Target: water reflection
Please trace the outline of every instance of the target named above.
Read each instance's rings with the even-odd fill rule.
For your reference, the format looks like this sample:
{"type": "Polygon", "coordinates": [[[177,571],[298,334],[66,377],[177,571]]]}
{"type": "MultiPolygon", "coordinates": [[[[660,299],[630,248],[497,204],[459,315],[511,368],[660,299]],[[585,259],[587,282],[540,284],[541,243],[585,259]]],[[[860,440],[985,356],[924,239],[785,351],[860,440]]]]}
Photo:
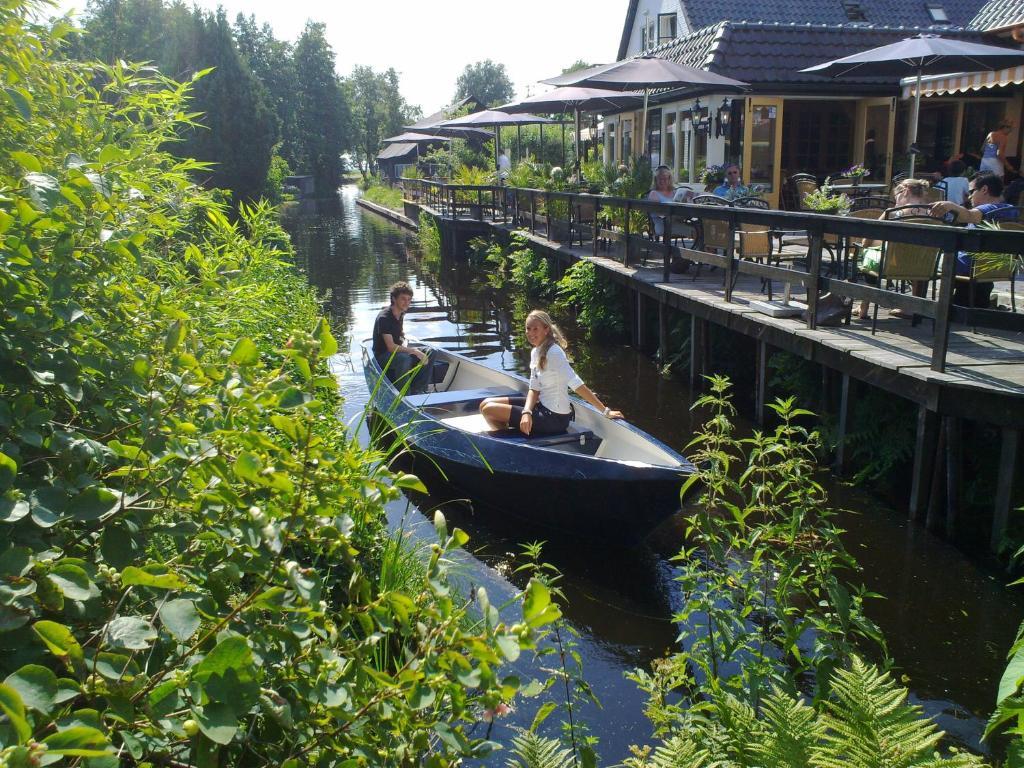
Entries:
{"type": "MultiPolygon", "coordinates": [[[[907,674],[916,699],[957,740],[976,747],[1002,671],[1004,654],[1024,613],[1021,602],[1003,588],[1000,578],[983,572],[960,553],[860,490],[829,484],[834,505],[849,510],[839,515],[847,547],[865,568],[862,577],[867,588],[887,596],[869,606],[869,613],[883,627],[901,674],[907,674]]],[[[348,337],[350,349],[370,334],[375,313],[387,303],[387,288],[397,280],[407,280],[416,292],[414,310],[406,320],[406,332],[461,352],[499,369],[525,372],[528,358],[516,345],[518,315],[463,265],[444,263],[436,272],[419,267],[412,237],[379,217],[359,211],[350,187],[337,204],[314,213],[299,211],[288,222],[300,259],[314,285],[328,293],[328,306],[339,338],[348,337]]],[[[624,550],[611,541],[606,549],[549,544],[543,557],[564,572],[562,587],[570,602],[565,613],[577,631],[586,674],[605,708],[587,710],[582,715],[600,737],[603,764],[627,757],[629,744],[647,741],[651,728],[642,714],[644,698],[622,674],[675,650],[677,631],[671,621],[674,590],[671,559],[682,542],[682,522],[676,518],[654,533],[640,549],[624,550]]],[[[690,393],[679,381],[663,379],[650,360],[628,348],[585,342],[569,323],[566,329],[578,373],[608,402],[623,410],[634,423],[677,450],[682,450],[694,429],[690,393]]],[[[521,535],[512,519],[491,510],[440,495],[414,498],[412,512],[402,503],[388,509],[393,524],[420,530],[425,520],[415,509],[431,514],[439,505],[453,522],[471,533],[473,554],[462,566],[468,584],[484,584],[494,596],[514,594],[521,535]]],[[[359,416],[368,396],[356,353],[335,360],[348,419],[359,416]]],[[[531,709],[498,724],[494,737],[507,738],[510,724],[531,722],[531,709]]],[[[525,669],[525,679],[540,673],[525,669]]]]}

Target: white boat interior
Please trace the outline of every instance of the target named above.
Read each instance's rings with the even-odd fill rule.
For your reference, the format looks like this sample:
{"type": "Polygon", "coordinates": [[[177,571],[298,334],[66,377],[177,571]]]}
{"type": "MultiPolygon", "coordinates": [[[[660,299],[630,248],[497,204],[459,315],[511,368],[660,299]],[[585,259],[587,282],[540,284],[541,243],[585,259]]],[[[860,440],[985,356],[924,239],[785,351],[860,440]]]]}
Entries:
{"type": "Polygon", "coordinates": [[[478,410],[484,398],[527,394],[528,383],[517,377],[436,348],[429,348],[432,361],[432,383],[425,394],[406,395],[406,403],[448,426],[462,431],[511,441],[528,443],[532,447],[587,455],[637,466],[681,467],[680,457],[666,450],[643,433],[617,420],[608,419],[578,398],[573,397],[575,416],[566,433],[558,435],[527,437],[513,429],[493,431],[478,410]]]}

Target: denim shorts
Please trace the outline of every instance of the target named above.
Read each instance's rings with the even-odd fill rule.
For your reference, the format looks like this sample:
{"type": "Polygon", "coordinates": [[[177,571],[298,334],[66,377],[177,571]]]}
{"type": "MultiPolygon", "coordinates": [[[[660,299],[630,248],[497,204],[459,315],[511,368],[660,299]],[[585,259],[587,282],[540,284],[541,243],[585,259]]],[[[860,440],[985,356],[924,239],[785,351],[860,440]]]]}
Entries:
{"type": "MultiPolygon", "coordinates": [[[[531,435],[549,435],[565,433],[572,418],[572,411],[564,414],[552,411],[539,402],[534,405],[531,435]]],[[[512,396],[508,398],[511,407],[510,426],[518,428],[526,402],[526,396],[512,396]]]]}

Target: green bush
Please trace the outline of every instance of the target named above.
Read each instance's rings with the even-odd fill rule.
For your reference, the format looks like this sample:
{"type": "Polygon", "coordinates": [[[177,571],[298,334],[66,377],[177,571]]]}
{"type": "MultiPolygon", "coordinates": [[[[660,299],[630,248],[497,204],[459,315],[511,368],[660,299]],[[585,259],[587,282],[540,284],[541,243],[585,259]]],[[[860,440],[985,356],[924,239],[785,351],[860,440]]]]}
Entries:
{"type": "Polygon", "coordinates": [[[263,192],[263,198],[275,206],[287,199],[284,190],[284,180],[292,175],[292,171],[285,159],[278,154],[275,147],[275,153],[272,155],[263,192]]]}
{"type": "Polygon", "coordinates": [[[54,32],[31,24],[27,6],[10,2],[0,10],[0,55],[5,86],[0,115],[0,434],[0,765],[237,765],[326,766],[382,763],[445,765],[490,751],[492,745],[469,727],[516,693],[517,681],[499,672],[559,614],[546,587],[535,580],[526,587],[523,625],[504,625],[481,589],[471,603],[453,594],[445,577],[450,552],[468,538],[435,518],[438,537],[420,573],[384,556],[384,504],[419,481],[387,472],[382,454],[363,449],[338,418],[337,386],[325,363],[339,349],[309,289],[286,261],[288,243],[269,207],[241,208],[236,222],[188,179],[194,163],[176,161],[163,150],[181,128],[188,88],[129,65],[78,65],[59,60],[54,32]]]}
{"type": "Polygon", "coordinates": [[[558,298],[560,305],[576,308],[578,324],[585,329],[588,335],[616,338],[623,335],[625,327],[623,319],[624,313],[621,290],[609,279],[599,274],[594,264],[587,261],[578,261],[571,266],[557,284],[558,298]]]}
{"type": "Polygon", "coordinates": [[[391,187],[381,184],[373,184],[365,189],[363,193],[363,198],[368,201],[399,212],[404,212],[403,195],[402,190],[396,187],[391,187]]]}

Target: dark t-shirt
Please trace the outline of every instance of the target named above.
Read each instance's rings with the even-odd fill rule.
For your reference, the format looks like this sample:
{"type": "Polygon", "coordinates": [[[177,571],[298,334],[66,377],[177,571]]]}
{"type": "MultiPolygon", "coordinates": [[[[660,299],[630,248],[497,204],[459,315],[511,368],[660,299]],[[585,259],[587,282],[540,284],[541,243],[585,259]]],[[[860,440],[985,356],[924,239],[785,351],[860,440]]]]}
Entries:
{"type": "Polygon", "coordinates": [[[389,356],[388,348],[383,338],[384,333],[390,335],[394,343],[402,344],[404,340],[403,323],[402,319],[395,317],[390,306],[381,311],[375,320],[372,337],[373,343],[373,354],[377,360],[386,360],[389,356]]]}

